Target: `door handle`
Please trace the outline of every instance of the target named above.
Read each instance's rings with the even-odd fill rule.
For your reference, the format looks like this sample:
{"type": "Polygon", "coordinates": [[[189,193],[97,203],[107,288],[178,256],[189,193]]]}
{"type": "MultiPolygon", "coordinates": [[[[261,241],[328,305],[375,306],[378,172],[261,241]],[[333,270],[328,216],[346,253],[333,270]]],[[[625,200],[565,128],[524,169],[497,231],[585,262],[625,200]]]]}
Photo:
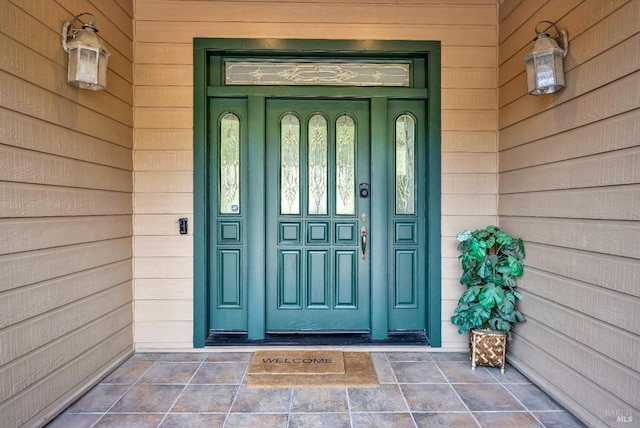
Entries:
{"type": "Polygon", "coordinates": [[[360,229],[361,243],[361,257],[364,261],[365,258],[366,260],[367,237],[367,230],[366,226],[362,225],[360,229]]]}

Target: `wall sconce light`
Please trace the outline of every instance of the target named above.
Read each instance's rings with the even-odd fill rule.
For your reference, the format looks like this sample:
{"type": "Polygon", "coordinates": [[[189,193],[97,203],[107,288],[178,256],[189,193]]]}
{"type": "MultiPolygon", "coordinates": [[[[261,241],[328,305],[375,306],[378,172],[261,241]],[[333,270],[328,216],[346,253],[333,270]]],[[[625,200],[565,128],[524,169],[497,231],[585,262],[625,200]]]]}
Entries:
{"type": "Polygon", "coordinates": [[[83,89],[87,89],[96,91],[106,89],[107,81],[107,65],[109,53],[105,48],[101,40],[97,34],[98,30],[95,26],[95,19],[90,23],[82,25],[81,29],[74,29],[77,19],[83,16],[90,16],[95,18],[93,14],[84,12],[73,17],[72,23],[64,22],[62,28],[62,44],[64,49],[68,54],[68,70],[67,81],[72,85],[83,89]]]}
{"type": "Polygon", "coordinates": [[[569,52],[569,42],[567,30],[559,30],[554,22],[546,21],[541,21],[536,25],[535,30],[537,35],[534,40],[534,46],[524,60],[526,66],[528,93],[532,95],[540,95],[553,93],[565,87],[563,64],[563,60],[569,52]],[[542,31],[537,30],[539,25],[544,23],[549,24],[546,30],[542,31]],[[556,35],[552,38],[546,31],[552,27],[554,27],[556,35]]]}

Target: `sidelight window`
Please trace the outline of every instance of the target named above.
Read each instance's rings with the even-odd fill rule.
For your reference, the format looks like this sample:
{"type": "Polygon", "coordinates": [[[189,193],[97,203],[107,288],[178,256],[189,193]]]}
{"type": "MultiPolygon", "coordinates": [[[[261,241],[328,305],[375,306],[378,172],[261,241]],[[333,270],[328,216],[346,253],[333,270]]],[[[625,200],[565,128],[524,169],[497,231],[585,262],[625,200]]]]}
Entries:
{"type": "Polygon", "coordinates": [[[280,147],[281,163],[280,178],[281,214],[300,214],[300,121],[294,114],[286,114],[281,121],[281,130],[280,147]]]}
{"type": "Polygon", "coordinates": [[[221,118],[220,125],[220,200],[219,209],[221,214],[236,214],[240,212],[240,124],[238,116],[232,113],[227,113],[221,118]]]}
{"type": "Polygon", "coordinates": [[[412,116],[407,114],[403,114],[396,119],[395,130],[395,172],[396,214],[415,214],[415,122],[412,116]]]}
{"type": "Polygon", "coordinates": [[[336,121],[336,214],[349,215],[355,214],[355,124],[353,118],[347,115],[341,115],[336,121]]]}

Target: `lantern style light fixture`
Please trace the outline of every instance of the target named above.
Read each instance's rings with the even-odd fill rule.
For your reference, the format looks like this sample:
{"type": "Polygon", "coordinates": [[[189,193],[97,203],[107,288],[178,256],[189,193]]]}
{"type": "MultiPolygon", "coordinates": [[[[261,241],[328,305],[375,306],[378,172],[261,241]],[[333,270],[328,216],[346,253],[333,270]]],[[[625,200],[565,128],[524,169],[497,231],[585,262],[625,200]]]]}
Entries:
{"type": "Polygon", "coordinates": [[[530,52],[523,60],[526,66],[528,93],[532,95],[540,95],[553,93],[565,87],[565,83],[563,65],[563,59],[567,56],[569,49],[569,42],[567,30],[559,30],[555,23],[548,21],[540,21],[535,28],[536,36],[534,40],[534,45],[530,52]],[[555,29],[556,35],[552,38],[546,31],[552,27],[555,29]],[[544,31],[539,31],[538,28],[541,24],[550,24],[544,31]]]}
{"type": "Polygon", "coordinates": [[[62,27],[62,44],[64,49],[68,54],[68,70],[67,81],[72,85],[83,89],[87,89],[96,91],[106,89],[107,83],[107,65],[109,53],[105,48],[101,40],[97,35],[98,30],[95,26],[95,18],[93,14],[85,12],[77,15],[75,15],[71,23],[65,21],[62,27]],[[91,23],[81,25],[81,29],[74,28],[77,20],[83,16],[92,16],[94,19],[91,23]]]}

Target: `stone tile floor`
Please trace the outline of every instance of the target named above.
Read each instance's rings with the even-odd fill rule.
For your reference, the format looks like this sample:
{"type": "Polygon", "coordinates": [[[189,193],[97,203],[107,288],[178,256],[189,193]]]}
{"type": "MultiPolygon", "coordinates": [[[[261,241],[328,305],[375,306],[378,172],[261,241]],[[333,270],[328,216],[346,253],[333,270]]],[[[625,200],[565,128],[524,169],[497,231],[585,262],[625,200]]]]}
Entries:
{"type": "Polygon", "coordinates": [[[133,356],[49,424],[47,428],[88,427],[257,427],[261,428],[280,427],[471,427],[582,427],[581,423],[512,367],[508,366],[504,375],[497,368],[479,367],[472,372],[467,353],[371,352],[380,383],[379,387],[252,388],[246,387],[246,373],[252,352],[224,352],[219,353],[170,353],[164,354],[142,353],[133,356]]]}

